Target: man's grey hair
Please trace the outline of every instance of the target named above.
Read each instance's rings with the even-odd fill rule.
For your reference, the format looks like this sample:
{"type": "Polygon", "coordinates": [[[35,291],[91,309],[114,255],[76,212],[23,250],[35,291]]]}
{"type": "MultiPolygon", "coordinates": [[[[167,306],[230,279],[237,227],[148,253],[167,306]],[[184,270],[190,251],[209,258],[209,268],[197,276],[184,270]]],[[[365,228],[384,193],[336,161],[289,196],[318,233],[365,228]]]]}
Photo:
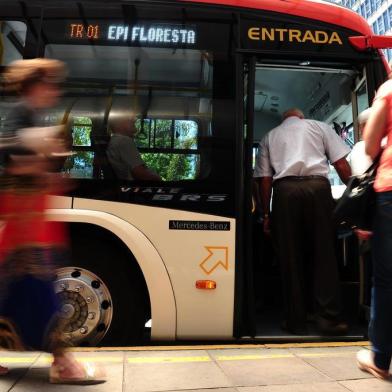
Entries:
{"type": "Polygon", "coordinates": [[[137,118],[136,117],[133,113],[127,113],[126,115],[118,116],[113,116],[109,118],[109,128],[112,132],[116,133],[117,129],[121,131],[122,126],[123,127],[125,122],[131,121],[136,122],[137,118]]]}
{"type": "Polygon", "coordinates": [[[289,117],[295,116],[296,117],[300,117],[298,118],[303,119],[305,118],[304,114],[300,109],[296,108],[291,108],[283,113],[282,118],[284,120],[288,118],[289,117]]]}
{"type": "Polygon", "coordinates": [[[361,125],[365,125],[369,118],[371,114],[372,110],[371,108],[367,108],[358,115],[358,124],[361,125]]]}

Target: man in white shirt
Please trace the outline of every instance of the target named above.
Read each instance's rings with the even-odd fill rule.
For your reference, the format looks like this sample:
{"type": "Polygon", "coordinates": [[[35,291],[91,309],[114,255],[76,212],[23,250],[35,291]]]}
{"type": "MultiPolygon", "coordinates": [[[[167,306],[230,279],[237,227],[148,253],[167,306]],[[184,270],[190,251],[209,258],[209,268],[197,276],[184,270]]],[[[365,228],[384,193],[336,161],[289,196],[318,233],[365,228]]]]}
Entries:
{"type": "Polygon", "coordinates": [[[111,120],[111,125],[112,135],[106,152],[109,161],[117,178],[123,180],[140,180],[159,181],[161,180],[160,176],[146,166],[138,150],[134,140],[134,135],[136,134],[135,119],[133,118],[111,120]]]}
{"type": "Polygon", "coordinates": [[[314,303],[318,326],[324,334],[339,334],[347,332],[347,324],[340,322],[341,310],[338,270],[334,244],[333,201],[328,175],[330,163],[334,166],[343,182],[347,182],[352,172],[346,158],[350,149],[329,125],[321,122],[305,119],[303,113],[298,109],[292,109],[284,113],[282,123],[268,133],[260,143],[254,174],[259,183],[264,215],[264,231],[268,234],[270,230],[270,209],[272,189],[273,187],[272,214],[272,233],[281,267],[284,290],[286,317],[285,328],[296,334],[306,334],[307,304],[306,294],[309,289],[313,290],[314,303]],[[306,271],[312,270],[311,281],[305,279],[306,271]]]}

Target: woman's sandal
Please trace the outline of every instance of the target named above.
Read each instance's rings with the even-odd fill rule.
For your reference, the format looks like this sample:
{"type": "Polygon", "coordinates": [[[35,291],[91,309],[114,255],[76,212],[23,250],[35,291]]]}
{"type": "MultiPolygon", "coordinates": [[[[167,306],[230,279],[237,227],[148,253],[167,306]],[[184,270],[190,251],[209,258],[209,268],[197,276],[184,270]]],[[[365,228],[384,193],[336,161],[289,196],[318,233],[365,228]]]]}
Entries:
{"type": "Polygon", "coordinates": [[[82,365],[84,372],[84,377],[74,377],[66,376],[62,375],[67,368],[63,366],[57,365],[52,365],[50,369],[49,382],[53,384],[83,385],[90,385],[104,383],[106,380],[106,375],[103,369],[94,365],[90,363],[86,363],[82,365]]]}
{"type": "Polygon", "coordinates": [[[5,367],[4,367],[0,365],[0,376],[3,376],[8,374],[9,372],[9,368],[5,367]]]}
{"type": "Polygon", "coordinates": [[[357,353],[357,364],[360,370],[371,374],[377,378],[383,380],[390,380],[391,375],[388,370],[384,370],[379,368],[375,365],[374,358],[374,354],[370,350],[364,349],[357,353]]]}

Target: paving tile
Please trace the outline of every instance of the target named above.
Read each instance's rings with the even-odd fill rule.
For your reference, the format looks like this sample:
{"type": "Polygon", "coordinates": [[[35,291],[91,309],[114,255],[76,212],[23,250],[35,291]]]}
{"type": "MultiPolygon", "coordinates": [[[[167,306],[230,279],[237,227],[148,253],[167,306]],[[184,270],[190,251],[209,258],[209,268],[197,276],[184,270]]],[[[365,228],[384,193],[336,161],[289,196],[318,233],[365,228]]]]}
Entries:
{"type": "Polygon", "coordinates": [[[10,373],[4,376],[0,376],[0,392],[8,392],[15,383],[19,380],[24,377],[28,370],[28,368],[18,367],[19,368],[15,368],[11,369],[10,373]]]}
{"type": "Polygon", "coordinates": [[[329,377],[334,380],[344,380],[355,379],[370,378],[371,376],[367,373],[362,372],[358,369],[355,356],[356,352],[352,352],[344,355],[330,355],[322,356],[321,352],[319,357],[313,356],[315,357],[309,356],[310,357],[301,356],[302,359],[317,369],[321,372],[329,377]]]}
{"type": "MultiPolygon", "coordinates": [[[[125,363],[125,391],[144,391],[148,392],[155,391],[194,390],[210,388],[232,387],[233,386],[222,371],[213,360],[198,362],[171,362],[149,363],[125,363]]],[[[192,358],[189,354],[187,358],[192,358]]],[[[181,356],[179,359],[185,358],[181,356]]]]}
{"type": "Polygon", "coordinates": [[[164,358],[177,357],[181,358],[186,357],[197,357],[208,356],[208,351],[201,349],[199,350],[182,350],[174,351],[170,350],[164,351],[131,351],[125,352],[126,358],[164,358]]]}
{"type": "Polygon", "coordinates": [[[392,383],[390,382],[383,381],[373,378],[370,379],[354,380],[345,381],[341,381],[340,384],[350,391],[355,392],[392,392],[392,383]]]}
{"type": "MultiPolygon", "coordinates": [[[[107,375],[107,382],[102,384],[86,386],[80,386],[74,385],[70,386],[64,385],[55,385],[49,384],[48,379],[51,356],[43,354],[40,358],[20,381],[12,388],[11,392],[40,392],[65,391],[80,392],[84,391],[105,392],[122,392],[123,376],[123,353],[119,352],[120,353],[111,353],[111,358],[117,357],[120,360],[100,361],[99,362],[104,362],[103,367],[105,368],[107,375]]],[[[97,362],[92,360],[96,357],[101,356],[101,353],[74,353],[77,358],[82,361],[88,360],[91,362],[97,362]]]]}
{"type": "Polygon", "coordinates": [[[75,392],[89,391],[104,392],[221,392],[360,392],[392,392],[392,384],[377,380],[357,369],[355,355],[360,347],[342,347],[280,348],[249,348],[237,349],[162,351],[139,351],[123,352],[119,351],[73,352],[76,358],[82,362],[93,362],[101,364],[107,371],[108,381],[104,384],[92,386],[74,386],[52,385],[48,383],[49,366],[52,361],[52,355],[30,352],[8,352],[0,351],[0,364],[8,365],[11,369],[11,374],[0,378],[0,392],[48,392],[65,390],[75,392]]]}
{"type": "Polygon", "coordinates": [[[301,348],[291,348],[288,350],[296,355],[303,356],[309,355],[310,356],[316,356],[320,353],[320,356],[329,356],[335,354],[338,356],[343,356],[348,355],[355,354],[364,347],[348,346],[344,347],[323,347],[301,348]]]}
{"type": "Polygon", "coordinates": [[[276,349],[258,348],[256,349],[226,349],[212,350],[208,350],[209,355],[216,360],[223,360],[227,361],[232,360],[236,360],[238,357],[238,360],[264,359],[275,358],[289,358],[295,355],[286,349],[276,349]]]}
{"type": "Polygon", "coordinates": [[[329,382],[327,383],[314,383],[306,384],[276,385],[253,387],[246,387],[238,388],[238,392],[348,392],[346,388],[336,382],[329,382]]]}
{"type": "Polygon", "coordinates": [[[216,361],[230,380],[237,386],[253,386],[277,384],[289,384],[304,383],[327,382],[332,380],[300,359],[294,357],[292,358],[279,358],[255,360],[237,361],[216,361]]]}
{"type": "Polygon", "coordinates": [[[0,353],[0,365],[6,366],[10,368],[10,374],[0,377],[0,392],[4,392],[9,391],[12,386],[19,380],[24,377],[32,363],[36,360],[40,354],[36,352],[23,352],[5,351],[1,350],[0,353]]]}
{"type": "MultiPolygon", "coordinates": [[[[238,389],[234,388],[215,388],[211,389],[194,389],[182,391],[179,392],[238,392],[238,389]]],[[[173,391],[166,391],[169,392],[175,392],[173,391]]],[[[175,391],[178,392],[180,391],[175,391]]],[[[347,392],[347,390],[345,391],[347,392]]]]}

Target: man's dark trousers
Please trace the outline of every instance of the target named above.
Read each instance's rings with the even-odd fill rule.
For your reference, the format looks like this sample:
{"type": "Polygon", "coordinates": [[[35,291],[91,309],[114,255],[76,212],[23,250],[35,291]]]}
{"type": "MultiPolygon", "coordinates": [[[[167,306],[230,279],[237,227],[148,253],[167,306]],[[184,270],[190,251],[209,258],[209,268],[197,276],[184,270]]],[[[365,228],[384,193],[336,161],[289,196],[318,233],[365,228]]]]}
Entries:
{"type": "Polygon", "coordinates": [[[340,304],[339,276],[335,250],[335,238],[333,220],[333,200],[328,179],[320,176],[288,177],[275,181],[273,187],[272,222],[273,237],[280,262],[283,283],[287,326],[292,331],[305,331],[307,312],[315,312],[317,316],[333,321],[338,319],[341,313],[340,304]]]}

